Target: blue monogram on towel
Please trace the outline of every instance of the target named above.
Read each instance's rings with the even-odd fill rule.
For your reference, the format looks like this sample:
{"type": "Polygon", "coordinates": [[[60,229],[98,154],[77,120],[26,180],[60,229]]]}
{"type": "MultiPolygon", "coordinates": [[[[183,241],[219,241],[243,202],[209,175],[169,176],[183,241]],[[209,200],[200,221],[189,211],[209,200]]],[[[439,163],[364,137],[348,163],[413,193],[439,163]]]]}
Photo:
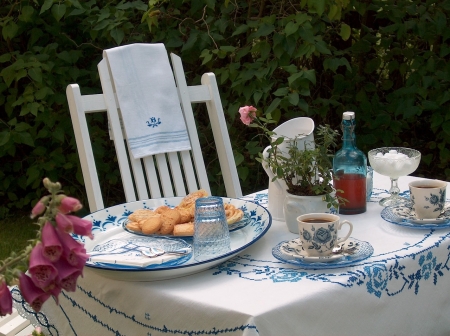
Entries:
{"type": "Polygon", "coordinates": [[[158,127],[161,123],[160,118],[156,119],[155,117],[151,117],[149,120],[149,121],[146,122],[148,127],[153,127],[151,128],[158,127]]]}

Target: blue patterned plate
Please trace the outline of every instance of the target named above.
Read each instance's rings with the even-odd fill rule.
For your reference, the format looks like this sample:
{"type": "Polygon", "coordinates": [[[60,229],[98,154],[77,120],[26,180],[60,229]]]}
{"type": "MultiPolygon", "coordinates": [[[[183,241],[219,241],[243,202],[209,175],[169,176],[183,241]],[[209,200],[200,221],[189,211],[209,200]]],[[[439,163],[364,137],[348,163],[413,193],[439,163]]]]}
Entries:
{"type": "Polygon", "coordinates": [[[133,202],[118,205],[92,213],[84,218],[93,222],[92,232],[94,236],[93,240],[83,236],[73,235],[76,240],[84,243],[88,254],[92,254],[95,258],[87,261],[86,265],[89,269],[109,278],[125,281],[151,281],[169,279],[184,276],[205,270],[223,262],[235,256],[259,240],[270,228],[272,221],[270,213],[263,207],[251,201],[223,197],[224,203],[229,203],[243,210],[248,219],[245,227],[230,233],[231,251],[217,257],[202,261],[197,261],[192,257],[195,251],[189,255],[165,261],[159,264],[133,266],[114,263],[95,261],[96,254],[105,250],[116,252],[128,249],[127,253],[141,247],[156,244],[163,244],[166,249],[168,243],[174,249],[178,248],[180,244],[192,244],[192,237],[182,237],[172,238],[141,236],[123,230],[123,223],[128,220],[128,216],[137,209],[152,209],[164,205],[174,207],[181,201],[182,197],[172,197],[133,202]]]}
{"type": "Polygon", "coordinates": [[[373,248],[371,244],[367,242],[358,240],[351,237],[341,244],[344,250],[342,254],[334,255],[328,257],[306,257],[301,253],[301,249],[292,249],[293,244],[296,245],[302,244],[299,239],[284,241],[278,244],[271,250],[274,257],[281,261],[298,266],[305,269],[325,269],[351,266],[361,261],[370,257],[373,253],[373,248]]]}
{"type": "Polygon", "coordinates": [[[381,217],[385,220],[393,224],[406,227],[417,229],[439,229],[446,228],[450,227],[450,209],[447,203],[442,214],[436,219],[425,219],[421,220],[415,218],[415,213],[406,205],[402,205],[398,206],[386,207],[381,211],[381,217]]]}

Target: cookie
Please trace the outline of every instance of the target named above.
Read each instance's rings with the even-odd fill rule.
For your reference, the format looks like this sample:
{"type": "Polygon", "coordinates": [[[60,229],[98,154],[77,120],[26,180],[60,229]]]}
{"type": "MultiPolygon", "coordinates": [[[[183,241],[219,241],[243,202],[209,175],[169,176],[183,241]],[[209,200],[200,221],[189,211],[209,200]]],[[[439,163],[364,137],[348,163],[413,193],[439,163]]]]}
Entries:
{"type": "Polygon", "coordinates": [[[175,225],[173,231],[173,235],[176,236],[193,236],[194,234],[194,223],[190,222],[188,223],[184,223],[175,225]]]}
{"type": "Polygon", "coordinates": [[[181,216],[179,212],[177,210],[169,208],[161,213],[162,225],[159,231],[159,233],[165,235],[172,234],[175,225],[181,223],[180,220],[181,216]]]}
{"type": "Polygon", "coordinates": [[[138,222],[147,218],[155,213],[153,210],[145,209],[138,209],[128,216],[128,219],[132,222],[138,222]]]}
{"type": "Polygon", "coordinates": [[[201,189],[200,190],[193,192],[189,194],[183,198],[178,206],[178,208],[183,208],[190,209],[190,211],[193,207],[195,211],[195,201],[199,198],[206,197],[209,195],[208,194],[205,190],[201,189]]]}
{"type": "Polygon", "coordinates": [[[165,211],[169,209],[172,209],[166,205],[163,205],[158,207],[153,211],[159,214],[161,214],[165,211]]]}
{"type": "Polygon", "coordinates": [[[140,224],[142,233],[147,234],[153,234],[159,231],[162,227],[163,223],[162,216],[158,214],[150,217],[138,223],[140,224]]]}
{"type": "Polygon", "coordinates": [[[185,223],[189,222],[193,219],[194,215],[194,211],[191,211],[191,209],[184,208],[180,208],[176,207],[175,209],[180,213],[180,223],[185,223]]]}
{"type": "Polygon", "coordinates": [[[239,221],[243,218],[244,214],[244,212],[240,209],[236,208],[234,205],[230,204],[224,204],[225,213],[227,220],[228,225],[233,224],[239,221]]]}
{"type": "Polygon", "coordinates": [[[137,222],[131,222],[131,221],[127,223],[126,226],[129,230],[135,231],[137,232],[141,232],[141,227],[139,223],[137,222]]]}

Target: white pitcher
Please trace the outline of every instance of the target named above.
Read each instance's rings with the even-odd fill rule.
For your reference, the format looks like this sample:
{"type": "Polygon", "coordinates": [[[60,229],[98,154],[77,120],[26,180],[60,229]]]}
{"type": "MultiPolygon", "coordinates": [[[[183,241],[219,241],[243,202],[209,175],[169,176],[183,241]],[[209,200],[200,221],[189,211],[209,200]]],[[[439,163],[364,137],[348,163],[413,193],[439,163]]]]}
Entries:
{"type": "MultiPolygon", "coordinates": [[[[280,125],[273,130],[275,134],[272,141],[281,136],[285,138],[284,142],[277,148],[282,152],[283,156],[287,157],[288,148],[291,146],[293,140],[296,138],[297,146],[302,151],[305,147],[312,150],[314,147],[314,137],[313,133],[315,126],[314,122],[311,118],[305,117],[299,117],[290,120],[280,125]]],[[[263,167],[269,177],[268,198],[268,209],[274,220],[284,221],[283,205],[286,194],[287,187],[284,181],[278,179],[272,182],[274,175],[265,162],[263,162],[263,167]]],[[[263,152],[263,156],[264,160],[268,159],[270,146],[267,146],[263,152]]]]}

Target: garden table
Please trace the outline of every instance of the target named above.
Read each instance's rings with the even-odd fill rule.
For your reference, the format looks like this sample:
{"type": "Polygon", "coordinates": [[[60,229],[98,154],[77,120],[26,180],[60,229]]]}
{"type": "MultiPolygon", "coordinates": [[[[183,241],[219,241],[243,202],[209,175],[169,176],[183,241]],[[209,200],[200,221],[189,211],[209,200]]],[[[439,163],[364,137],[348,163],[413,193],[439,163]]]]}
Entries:
{"type": "MultiPolygon", "coordinates": [[[[211,268],[192,275],[168,280],[145,282],[131,282],[108,279],[86,266],[83,278],[79,279],[76,292],[61,292],[58,306],[51,300],[45,303],[41,313],[32,314],[16,289],[13,293],[16,308],[34,323],[38,320],[48,335],[244,335],[409,335],[450,335],[450,274],[449,270],[450,228],[432,229],[420,229],[401,226],[385,221],[380,214],[383,208],[377,203],[379,199],[387,195],[390,184],[390,179],[374,172],[374,191],[365,214],[341,216],[354,224],[352,237],[368,242],[375,248],[372,256],[351,266],[332,269],[310,270],[282,262],[272,256],[272,248],[281,241],[296,238],[295,234],[289,232],[285,223],[276,220],[264,236],[237,256],[211,268]]],[[[267,206],[267,190],[243,197],[267,206]]],[[[418,178],[409,176],[399,178],[399,188],[406,193],[408,182],[418,178]]]]}

